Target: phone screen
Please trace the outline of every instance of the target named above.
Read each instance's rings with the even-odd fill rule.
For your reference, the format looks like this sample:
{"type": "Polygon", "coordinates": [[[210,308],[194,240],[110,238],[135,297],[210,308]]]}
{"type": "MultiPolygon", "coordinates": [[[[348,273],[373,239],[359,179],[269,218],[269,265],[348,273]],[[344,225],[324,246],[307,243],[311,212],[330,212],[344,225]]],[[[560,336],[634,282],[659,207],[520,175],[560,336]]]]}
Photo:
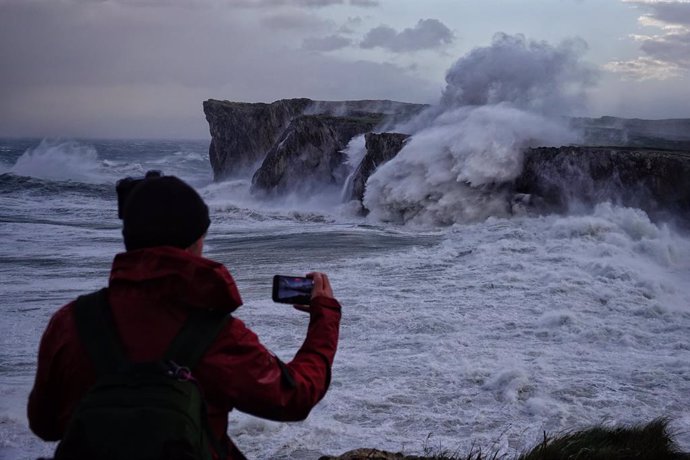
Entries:
{"type": "Polygon", "coordinates": [[[312,279],[304,277],[285,276],[275,275],[273,281],[273,293],[272,297],[275,302],[302,305],[309,305],[311,298],[311,294],[314,284],[312,279]]]}

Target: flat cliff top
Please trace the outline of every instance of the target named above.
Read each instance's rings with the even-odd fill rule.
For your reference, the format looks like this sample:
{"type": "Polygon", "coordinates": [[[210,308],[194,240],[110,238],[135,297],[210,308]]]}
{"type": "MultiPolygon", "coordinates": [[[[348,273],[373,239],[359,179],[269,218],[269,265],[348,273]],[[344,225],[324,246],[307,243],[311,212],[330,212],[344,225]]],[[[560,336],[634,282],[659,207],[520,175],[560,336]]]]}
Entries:
{"type": "Polygon", "coordinates": [[[221,100],[209,99],[203,102],[204,109],[233,109],[237,110],[257,108],[264,108],[272,106],[290,106],[303,108],[306,113],[317,114],[325,113],[340,114],[351,111],[366,112],[375,112],[389,114],[396,114],[400,112],[417,112],[429,106],[423,104],[419,104],[387,100],[356,100],[334,101],[323,101],[313,100],[306,98],[296,98],[294,99],[284,99],[268,103],[235,102],[226,100],[221,100]]]}

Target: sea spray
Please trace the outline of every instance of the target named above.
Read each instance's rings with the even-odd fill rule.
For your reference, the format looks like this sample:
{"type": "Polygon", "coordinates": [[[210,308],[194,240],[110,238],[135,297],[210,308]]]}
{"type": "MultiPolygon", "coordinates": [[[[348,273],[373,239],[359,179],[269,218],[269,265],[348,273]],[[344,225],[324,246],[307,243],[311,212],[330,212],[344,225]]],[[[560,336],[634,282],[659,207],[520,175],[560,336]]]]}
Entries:
{"type": "Polygon", "coordinates": [[[497,104],[507,102],[516,107],[527,111],[554,116],[567,115],[584,108],[586,100],[586,90],[596,81],[596,71],[580,60],[587,48],[587,43],[580,39],[566,40],[555,46],[543,41],[528,40],[522,35],[510,35],[499,33],[494,36],[491,46],[477,48],[461,58],[450,68],[446,76],[447,85],[442,95],[441,106],[447,108],[470,105],[477,106],[497,104]]]}
{"type": "Polygon", "coordinates": [[[350,200],[352,188],[352,181],[358,165],[361,163],[366,154],[366,141],[364,135],[358,135],[351,140],[343,151],[346,157],[346,164],[351,172],[346,179],[341,194],[341,200],[345,202],[350,200]]]}
{"type": "Polygon", "coordinates": [[[364,206],[371,211],[371,218],[377,220],[432,225],[481,220],[491,216],[504,216],[512,212],[509,197],[500,185],[517,177],[522,169],[522,152],[529,147],[559,145],[573,143],[578,139],[555,114],[564,115],[580,108],[584,102],[584,91],[594,80],[594,73],[579,60],[587,46],[580,40],[568,40],[555,47],[543,42],[528,41],[520,35],[497,34],[491,46],[473,50],[454,64],[446,76],[447,85],[438,106],[430,108],[415,119],[399,127],[398,131],[412,133],[412,138],[395,158],[375,172],[369,179],[364,199],[364,206]]]}
{"type": "Polygon", "coordinates": [[[512,211],[506,191],[498,185],[517,178],[522,169],[522,150],[533,145],[549,145],[574,141],[575,137],[562,125],[538,115],[523,111],[505,104],[477,107],[461,107],[441,113],[431,126],[417,132],[394,159],[379,168],[369,179],[363,203],[374,219],[404,223],[410,222],[422,225],[440,225],[479,220],[492,216],[506,216],[512,211]]]}
{"type": "Polygon", "coordinates": [[[76,181],[90,183],[96,183],[101,182],[98,172],[100,165],[96,149],[92,146],[79,143],[75,141],[59,141],[43,140],[39,145],[26,151],[16,162],[14,166],[10,168],[9,172],[17,175],[57,181],[76,181]]]}

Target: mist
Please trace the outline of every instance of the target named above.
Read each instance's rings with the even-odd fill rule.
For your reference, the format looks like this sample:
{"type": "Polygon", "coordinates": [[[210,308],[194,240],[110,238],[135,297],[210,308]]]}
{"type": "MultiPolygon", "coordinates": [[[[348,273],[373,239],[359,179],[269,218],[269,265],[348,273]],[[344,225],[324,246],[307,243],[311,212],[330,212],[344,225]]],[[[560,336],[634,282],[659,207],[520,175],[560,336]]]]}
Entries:
{"type": "Polygon", "coordinates": [[[522,168],[522,153],[526,148],[540,146],[557,146],[578,142],[578,136],[568,128],[562,115],[574,114],[586,105],[586,90],[595,82],[596,72],[582,59],[587,45],[580,39],[567,40],[557,45],[529,40],[523,36],[498,33],[489,46],[474,49],[457,61],[446,73],[446,86],[438,104],[410,122],[398,127],[401,132],[409,132],[413,136],[394,159],[379,168],[369,179],[363,202],[373,219],[424,225],[445,225],[482,220],[490,216],[505,216],[513,212],[508,197],[499,185],[518,177],[522,168]]]}

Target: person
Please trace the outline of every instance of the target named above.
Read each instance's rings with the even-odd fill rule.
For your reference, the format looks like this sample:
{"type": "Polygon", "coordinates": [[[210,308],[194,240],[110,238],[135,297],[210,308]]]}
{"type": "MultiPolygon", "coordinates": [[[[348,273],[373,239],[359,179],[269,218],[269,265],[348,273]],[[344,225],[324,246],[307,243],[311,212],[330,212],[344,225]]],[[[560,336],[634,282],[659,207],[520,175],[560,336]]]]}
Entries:
{"type": "MultiPolygon", "coordinates": [[[[174,176],[144,178],[133,188],[123,207],[123,237],[126,251],[115,256],[106,293],[114,324],[126,356],[133,362],[151,362],[161,356],[194,309],[221,309],[230,314],[243,303],[232,276],[223,265],[202,256],[205,235],[210,224],[208,208],[194,188],[174,176]]],[[[324,397],[331,381],[331,368],[337,347],[341,307],[333,294],[327,274],[311,273],[314,285],[308,310],[310,317],[306,338],[291,362],[284,363],[259,342],[258,337],[240,320],[232,316],[206,351],[198,365],[191,372],[201,388],[207,407],[207,420],[214,437],[226,445],[231,460],[244,459],[243,455],[227,435],[229,413],[234,409],[259,417],[276,421],[299,421],[305,419],[316,404],[324,397]]],[[[31,430],[45,441],[61,441],[76,405],[96,381],[96,372],[76,329],[73,301],[59,309],[50,320],[40,342],[35,382],[28,401],[28,419],[31,430]]],[[[214,459],[222,455],[212,448],[214,459]]]]}

